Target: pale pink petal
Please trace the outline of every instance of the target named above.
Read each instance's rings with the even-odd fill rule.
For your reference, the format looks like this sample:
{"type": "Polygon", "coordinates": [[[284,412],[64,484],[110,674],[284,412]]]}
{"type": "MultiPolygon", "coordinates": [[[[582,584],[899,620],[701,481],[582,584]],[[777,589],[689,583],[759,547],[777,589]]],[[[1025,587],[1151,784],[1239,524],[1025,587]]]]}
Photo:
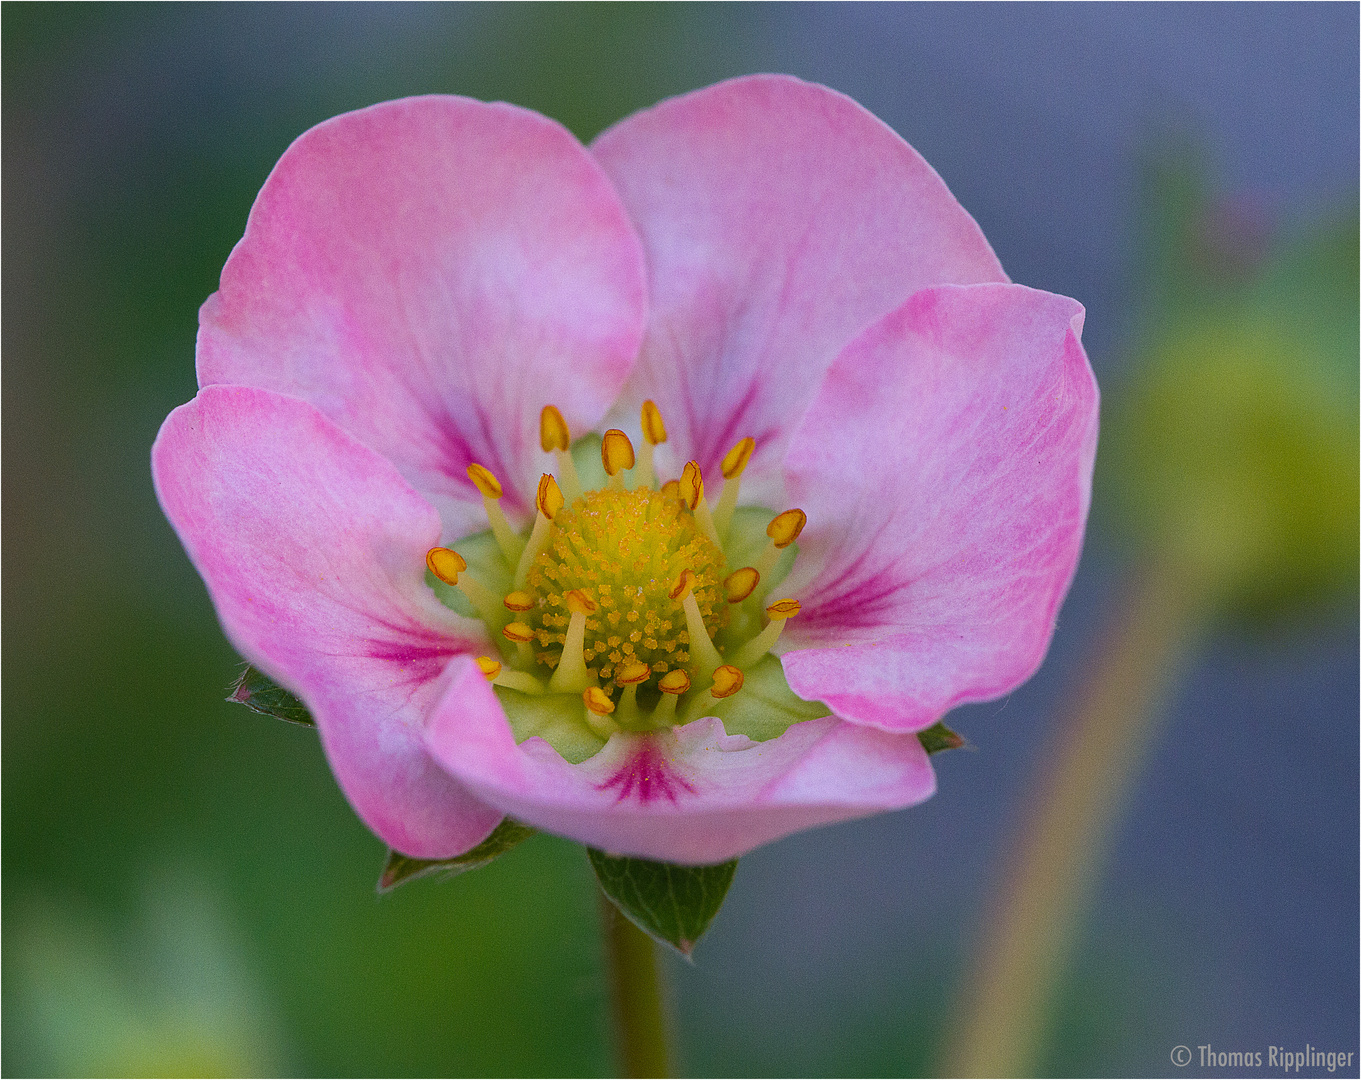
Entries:
{"type": "Polygon", "coordinates": [[[199,385],[238,382],[303,397],[389,460],[442,512],[448,540],[486,525],[479,496],[465,475],[470,460],[492,469],[507,488],[505,507],[514,516],[531,507],[538,477],[548,461],[537,444],[542,405],[556,403],[575,432],[597,425],[630,371],[641,335],[646,303],[641,250],[617,197],[595,161],[562,126],[527,109],[434,95],[384,103],[326,121],[301,136],[279,160],[254,204],[245,233],[223,270],[220,290],[202,307],[198,351],[199,385]]]}
{"type": "Polygon", "coordinates": [[[642,238],[648,261],[651,310],[643,351],[612,419],[636,431],[640,401],[651,396],[660,406],[670,435],[657,460],[675,476],[686,460],[696,458],[716,491],[718,462],[731,445],[749,435],[758,447],[743,481],[745,493],[767,505],[778,500],[779,471],[787,441],[833,358],[856,334],[927,285],[1008,280],[979,229],[927,163],[889,127],[845,95],[786,76],[762,75],[735,79],[667,101],[628,118],[600,136],[590,148],[613,180],[642,238]]]}
{"type": "Polygon", "coordinates": [[[426,551],[440,538],[437,512],[410,488],[390,463],[349,436],[306,402],[248,387],[210,386],[167,418],[152,450],[156,494],[207,586],[225,630],[242,655],[302,698],[315,717],[328,760],[349,801],[369,827],[393,848],[419,858],[459,854],[484,839],[501,817],[436,766],[424,749],[422,724],[443,690],[443,674],[451,656],[486,649],[482,625],[461,618],[436,601],[424,580],[426,551]]]}
{"type": "Polygon", "coordinates": [[[456,660],[450,666],[450,684],[427,729],[427,746],[446,769],[479,798],[514,818],[607,851],[684,864],[710,864],[737,857],[758,846],[803,829],[917,804],[935,792],[934,772],[917,738],[886,733],[830,717],[793,724],[780,738],[761,743],[725,734],[720,719],[702,719],[668,733],[614,736],[602,751],[579,765],[570,764],[539,737],[516,745],[495,695],[472,661],[456,660]]]}
{"type": "Polygon", "coordinates": [[[821,700],[844,718],[898,732],[921,729],[958,703],[996,698],[1028,678],[1042,660],[1078,559],[1088,510],[1097,433],[1098,391],[1079,338],[1084,310],[1075,301],[1012,284],[926,289],[861,336],[836,361],[791,443],[786,465],[790,497],[809,514],[794,570],[778,591],[802,601],[802,614],[785,624],[782,661],[791,689],[806,699],[821,700]]]}

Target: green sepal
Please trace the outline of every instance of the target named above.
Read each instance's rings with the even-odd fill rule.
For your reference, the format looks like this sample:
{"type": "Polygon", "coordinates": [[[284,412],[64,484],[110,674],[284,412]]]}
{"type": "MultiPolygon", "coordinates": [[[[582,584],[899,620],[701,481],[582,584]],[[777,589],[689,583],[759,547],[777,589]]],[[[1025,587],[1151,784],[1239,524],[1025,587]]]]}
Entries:
{"type": "Polygon", "coordinates": [[[688,959],[697,940],[705,932],[720,908],[733,879],[739,860],[705,866],[685,866],[630,857],[615,857],[588,846],[588,856],[603,892],[629,920],[656,940],[671,947],[688,959]]]}
{"type": "Polygon", "coordinates": [[[234,685],[226,701],[243,704],[253,711],[299,725],[315,727],[315,722],[307,709],[299,699],[248,663],[234,685]]]}
{"type": "Polygon", "coordinates": [[[943,722],[937,722],[935,725],[918,733],[918,738],[926,752],[930,755],[946,750],[963,748],[968,745],[966,739],[946,726],[943,722]]]}
{"type": "Polygon", "coordinates": [[[533,835],[537,831],[508,817],[502,820],[485,840],[464,854],[447,859],[426,860],[413,858],[391,850],[377,884],[377,891],[383,895],[401,884],[419,878],[436,875],[452,876],[484,867],[533,835]]]}

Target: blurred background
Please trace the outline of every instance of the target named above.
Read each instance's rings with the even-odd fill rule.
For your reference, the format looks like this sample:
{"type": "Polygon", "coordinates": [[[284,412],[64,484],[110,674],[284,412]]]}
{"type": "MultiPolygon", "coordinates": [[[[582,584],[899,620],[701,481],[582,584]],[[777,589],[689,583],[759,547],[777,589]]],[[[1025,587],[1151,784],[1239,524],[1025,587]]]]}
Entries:
{"type": "Polygon", "coordinates": [[[1088,889],[1034,1068],[1053,1075],[1215,1075],[1170,1063],[1171,1047],[1358,1049],[1357,273],[1358,11],[1355,5],[603,5],[8,5],[3,5],[3,1011],[5,1075],[436,1074],[606,1074],[612,1069],[592,874],[579,847],[541,835],[479,873],[373,894],[385,849],[353,816],[330,777],[314,735],[223,702],[239,664],[150,488],[148,448],[165,413],[192,396],[195,320],[272,164],[297,134],[331,115],[388,98],[435,91],[512,101],[558,118],[583,139],[657,99],[749,71],[785,71],[850,93],[927,157],[980,224],[1014,281],[1074,296],[1088,307],[1085,341],[1103,388],[1105,425],[1088,547],[1045,668],[1011,697],[951,714],[974,748],[937,757],[941,792],[923,808],[793,837],[749,855],[693,967],[667,958],[681,1070],[696,1075],[913,1075],[939,1070],[971,959],[1066,701],[1092,669],[1142,567],[1175,565],[1196,577],[1204,597],[1173,663],[1088,889]]]}

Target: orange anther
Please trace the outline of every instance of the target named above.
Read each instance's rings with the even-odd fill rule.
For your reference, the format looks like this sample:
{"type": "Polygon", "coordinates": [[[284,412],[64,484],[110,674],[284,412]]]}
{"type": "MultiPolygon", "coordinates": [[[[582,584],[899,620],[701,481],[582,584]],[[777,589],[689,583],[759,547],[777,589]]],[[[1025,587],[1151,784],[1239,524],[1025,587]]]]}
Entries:
{"type": "Polygon", "coordinates": [[[535,600],[529,593],[522,591],[513,591],[506,596],[504,600],[505,608],[515,612],[522,612],[532,610],[535,606],[535,600]]]}
{"type": "Polygon", "coordinates": [[[803,510],[797,508],[785,511],[775,517],[769,524],[766,531],[776,547],[781,548],[787,547],[797,539],[807,522],[807,517],[803,510]]]}
{"type": "Polygon", "coordinates": [[[775,602],[766,608],[766,614],[772,620],[784,620],[798,615],[802,606],[795,600],[786,598],[775,602]]]}
{"type": "Polygon", "coordinates": [[[661,495],[666,498],[680,499],[680,485],[678,480],[670,480],[663,484],[660,490],[661,495]]]}
{"type": "Polygon", "coordinates": [[[502,669],[502,664],[488,656],[481,656],[476,658],[476,662],[483,675],[490,681],[495,679],[500,673],[502,669]]]}
{"type": "Polygon", "coordinates": [[[482,495],[491,499],[500,499],[503,492],[502,485],[492,472],[478,463],[472,463],[467,466],[467,474],[482,495]]]}
{"type": "Polygon", "coordinates": [[[697,580],[697,576],[692,568],[682,570],[669,593],[669,598],[673,600],[683,600],[689,594],[697,580]]]}
{"type": "Polygon", "coordinates": [[[726,592],[727,603],[739,603],[747,599],[753,592],[760,580],[760,573],[753,567],[748,566],[735,571],[724,580],[724,585],[726,592]]]}
{"type": "Polygon", "coordinates": [[[679,483],[679,496],[689,509],[694,510],[703,496],[703,482],[701,470],[697,462],[692,460],[685,465],[682,477],[679,483]]]}
{"type": "Polygon", "coordinates": [[[447,548],[435,547],[429,550],[427,554],[427,565],[431,572],[440,580],[449,585],[457,585],[459,575],[467,570],[467,562],[457,552],[447,548]]]}
{"type": "Polygon", "coordinates": [[[583,590],[573,589],[566,594],[564,598],[568,611],[574,614],[590,614],[596,611],[597,605],[583,590]]]}
{"type": "Polygon", "coordinates": [[[528,642],[533,640],[534,633],[531,627],[521,622],[510,622],[502,630],[503,636],[514,642],[528,642]]]}
{"type": "Polygon", "coordinates": [[[713,683],[710,689],[711,695],[715,698],[720,699],[728,697],[736,693],[742,688],[744,681],[744,674],[737,668],[730,665],[722,665],[713,672],[713,683]]]}
{"type": "Polygon", "coordinates": [[[746,437],[739,441],[724,457],[721,464],[721,470],[724,477],[729,480],[739,477],[745,469],[755,449],[755,443],[752,438],[746,437]]]}
{"type": "Polygon", "coordinates": [[[613,477],[621,471],[633,469],[635,462],[635,455],[633,446],[627,435],[619,429],[609,429],[602,438],[601,451],[602,463],[608,476],[613,477]]]}
{"type": "Polygon", "coordinates": [[[593,686],[587,688],[583,693],[583,700],[587,709],[598,715],[607,715],[615,711],[615,705],[606,692],[599,687],[593,686]]]}
{"type": "Polygon", "coordinates": [[[541,412],[540,429],[541,448],[546,452],[558,450],[567,451],[570,447],[570,431],[561,413],[554,405],[546,405],[541,412]]]}
{"type": "Polygon", "coordinates": [[[552,520],[564,504],[564,498],[560,488],[551,474],[542,474],[538,486],[536,497],[536,507],[547,519],[552,520]]]}
{"type": "Polygon", "coordinates": [[[668,437],[661,414],[654,401],[648,399],[643,402],[641,410],[641,425],[644,436],[648,442],[654,446],[666,442],[668,437]]]}
{"type": "Polygon", "coordinates": [[[633,661],[623,666],[615,675],[615,681],[622,685],[635,684],[645,682],[650,674],[650,667],[646,664],[639,661],[633,661]]]}
{"type": "Polygon", "coordinates": [[[657,685],[662,692],[673,695],[680,695],[689,690],[691,683],[688,673],[682,669],[675,669],[662,676],[657,685]]]}

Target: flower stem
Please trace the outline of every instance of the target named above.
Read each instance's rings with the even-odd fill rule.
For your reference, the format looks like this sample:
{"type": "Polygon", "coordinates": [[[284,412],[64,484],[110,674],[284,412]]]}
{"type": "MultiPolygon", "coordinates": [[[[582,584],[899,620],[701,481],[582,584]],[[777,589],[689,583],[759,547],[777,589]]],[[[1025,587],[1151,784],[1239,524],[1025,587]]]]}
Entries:
{"type": "Polygon", "coordinates": [[[1066,968],[1082,912],[1095,884],[1105,844],[1155,728],[1161,704],[1199,638],[1213,606],[1210,591],[1167,565],[1149,568],[1136,578],[1059,723],[1031,802],[1022,815],[1023,830],[982,934],[958,1025],[953,1027],[942,1075],[971,1077],[1034,1075],[1053,997],[1066,968]]]}
{"type": "Polygon", "coordinates": [[[637,1078],[670,1077],[665,1014],[653,940],[621,914],[603,894],[599,898],[614,1016],[619,1076],[637,1078]]]}

